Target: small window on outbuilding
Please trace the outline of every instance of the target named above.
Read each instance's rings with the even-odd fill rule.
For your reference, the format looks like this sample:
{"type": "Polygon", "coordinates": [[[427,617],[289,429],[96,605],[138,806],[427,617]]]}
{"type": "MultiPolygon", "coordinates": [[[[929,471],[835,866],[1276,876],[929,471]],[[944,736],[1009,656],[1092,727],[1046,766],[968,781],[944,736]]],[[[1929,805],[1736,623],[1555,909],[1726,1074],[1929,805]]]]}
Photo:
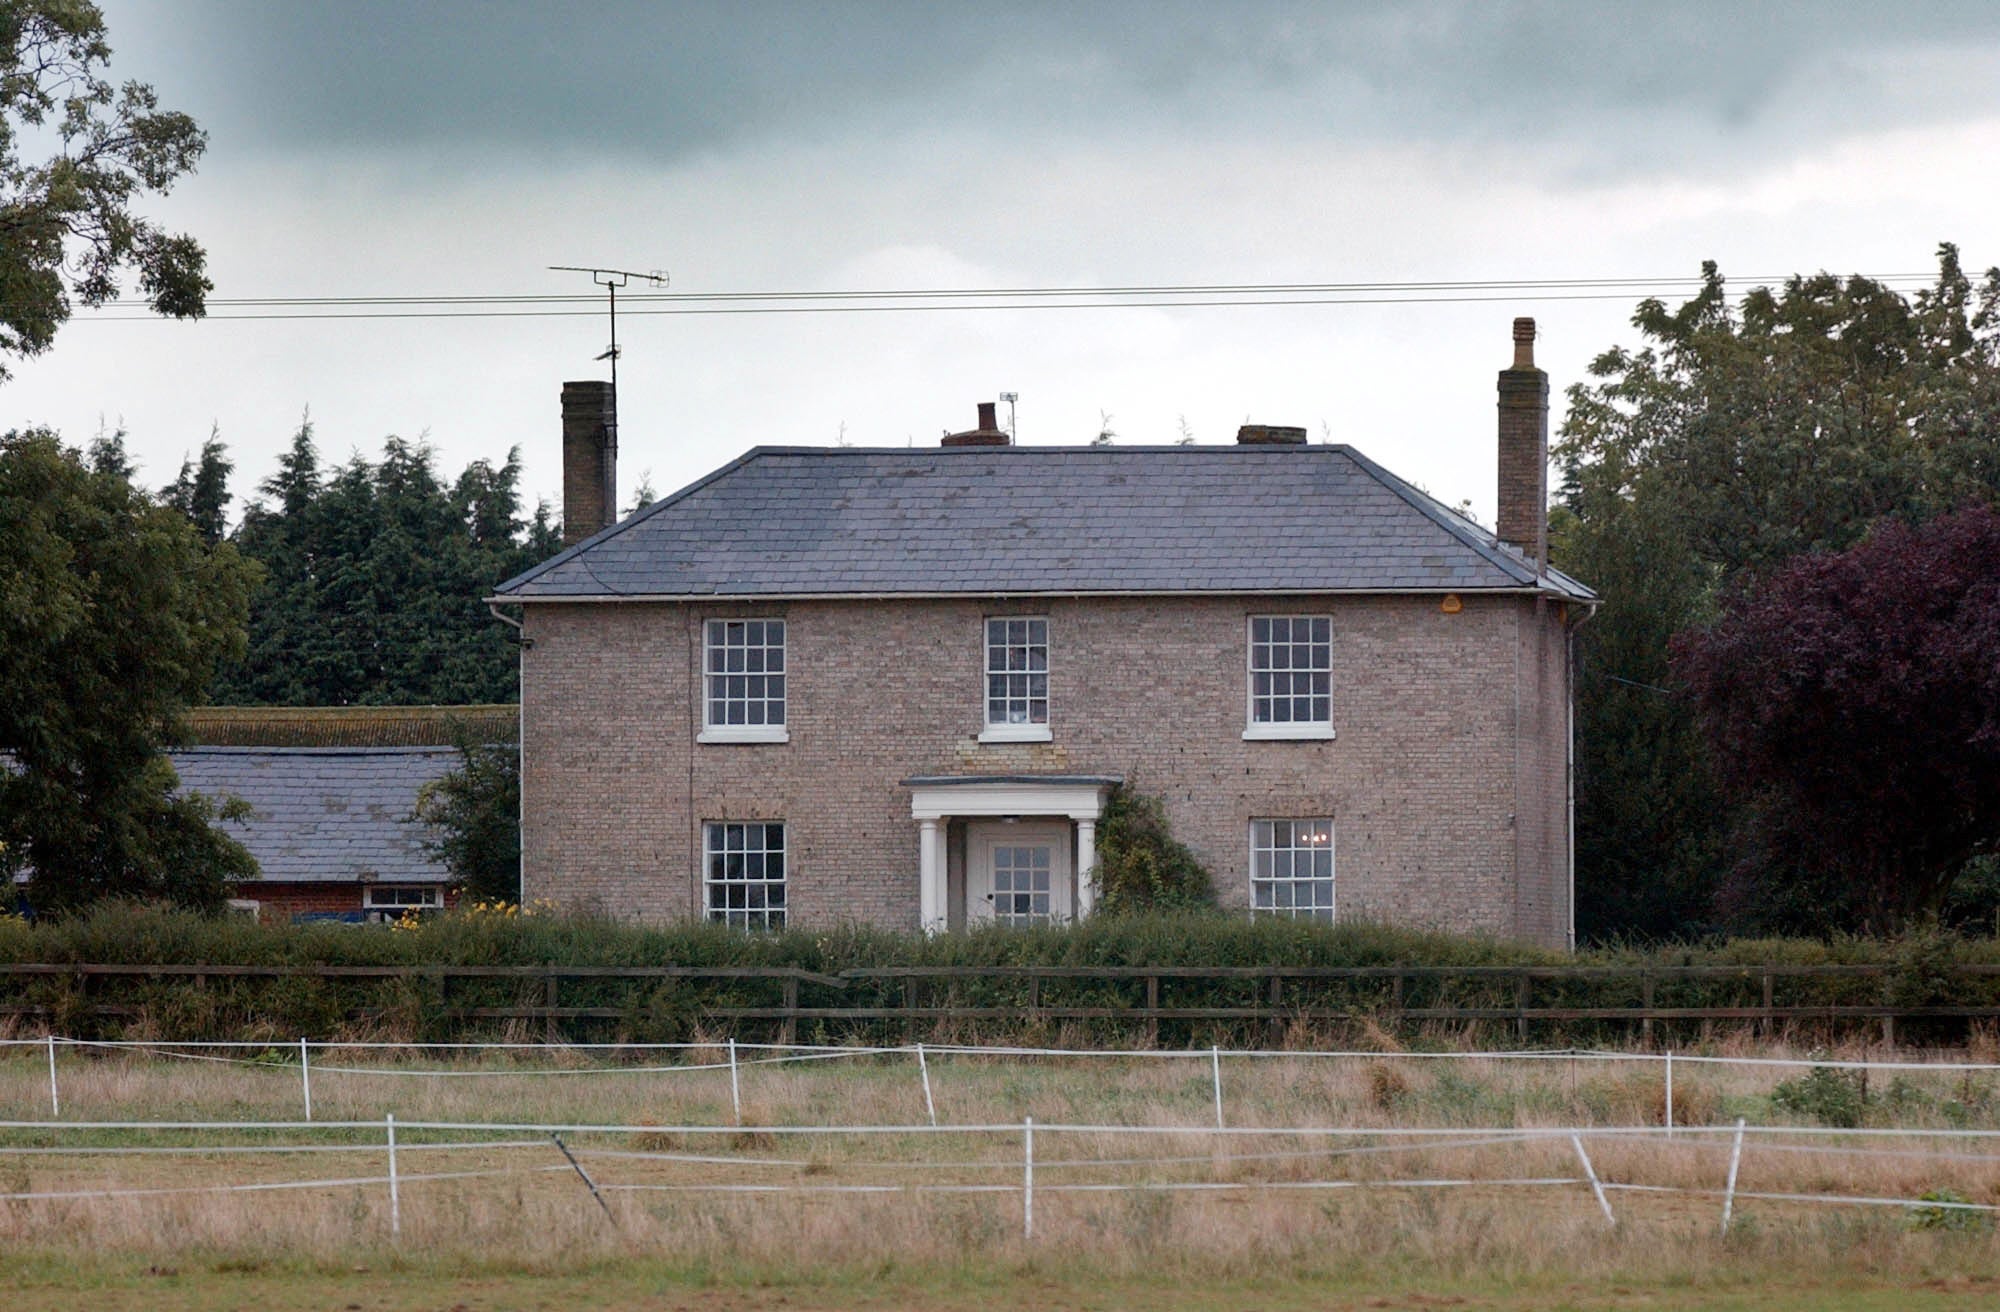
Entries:
{"type": "Polygon", "coordinates": [[[371,910],[415,911],[441,909],[443,905],[443,889],[437,885],[378,885],[368,885],[364,893],[364,906],[371,910]]]}

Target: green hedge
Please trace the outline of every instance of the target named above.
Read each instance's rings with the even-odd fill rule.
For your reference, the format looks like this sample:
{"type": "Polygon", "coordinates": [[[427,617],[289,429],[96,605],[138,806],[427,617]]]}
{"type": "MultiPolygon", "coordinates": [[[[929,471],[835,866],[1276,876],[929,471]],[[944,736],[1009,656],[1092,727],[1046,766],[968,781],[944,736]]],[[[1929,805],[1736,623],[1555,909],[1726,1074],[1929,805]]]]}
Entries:
{"type": "MultiPolygon", "coordinates": [[[[452,914],[410,928],[266,925],[116,904],[51,924],[0,919],[0,961],[50,963],[408,966],[412,974],[375,979],[208,979],[198,987],[182,977],[13,977],[11,1004],[45,1009],[58,1031],[77,1037],[272,1038],[365,1032],[429,1041],[499,1034],[503,1021],[456,1021],[444,1013],[421,967],[459,965],[678,966],[790,966],[824,975],[885,966],[1673,966],[1741,966],[1728,977],[1656,982],[1655,1006],[1755,1005],[1765,965],[1884,964],[1892,971],[1878,978],[1778,979],[1778,1004],[2000,1005],[2000,979],[1954,975],[1956,963],[2000,963],[2000,943],[1925,933],[1893,942],[1756,940],[1699,949],[1609,950],[1569,955],[1503,942],[1356,925],[1329,925],[1216,913],[1096,917],[1077,926],[1027,931],[995,929],[931,937],[852,927],[751,935],[700,922],[651,927],[583,917],[452,914]]],[[[780,1005],[784,985],[764,980],[569,979],[562,983],[561,1004],[615,1009],[616,1019],[565,1022],[567,1037],[668,1042],[726,1030],[708,1015],[717,1007],[780,1005]]],[[[1021,1009],[1020,1018],[997,1022],[889,1020],[801,1026],[800,1039],[902,1041],[910,1037],[1039,1041],[1059,1034],[1027,1016],[1028,983],[1017,978],[925,982],[918,990],[923,1005],[1021,1009]]],[[[1349,1039],[1390,1011],[1394,984],[1385,980],[1287,981],[1283,998],[1296,1033],[1322,1042],[1349,1039]]],[[[1275,1036],[1264,1022],[1161,1022],[1156,1032],[1124,1018],[1075,1022],[1065,1039],[1116,1044],[1262,1044],[1275,1036]]],[[[1404,1006],[1509,1007],[1515,1000],[1513,980],[1469,975],[1405,980],[1404,1006]]],[[[1263,980],[1165,979],[1159,988],[1163,1006],[1252,1007],[1267,1000],[1263,980]]],[[[1627,978],[1536,980],[1536,1006],[1637,1006],[1640,984],[1627,978]]],[[[1042,1006],[1131,1006],[1144,1000],[1141,980],[1043,979],[1038,994],[1042,1006]]],[[[895,1008],[907,999],[903,981],[870,979],[835,988],[806,981],[798,998],[804,1006],[895,1008]]],[[[544,999],[540,979],[453,980],[451,1007],[536,1006],[544,999]]],[[[1528,1038],[1536,1044],[1625,1041],[1628,1024],[1538,1024],[1528,1038]]],[[[1404,1025],[1404,1042],[1512,1039],[1510,1022],[1474,1026],[1404,1025]]],[[[1963,1021],[1902,1030],[1910,1038],[1962,1039],[1963,1021]]],[[[1655,1039],[1696,1037],[1697,1025],[1656,1026],[1655,1039]]],[[[777,1032],[775,1023],[733,1027],[745,1038],[777,1032]]]]}

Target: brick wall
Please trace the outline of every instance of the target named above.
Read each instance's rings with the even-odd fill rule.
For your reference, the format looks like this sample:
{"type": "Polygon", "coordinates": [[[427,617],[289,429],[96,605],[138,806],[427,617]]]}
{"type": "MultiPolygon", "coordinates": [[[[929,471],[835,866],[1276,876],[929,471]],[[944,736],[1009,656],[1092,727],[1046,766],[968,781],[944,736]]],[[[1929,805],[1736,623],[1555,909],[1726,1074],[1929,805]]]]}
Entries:
{"type": "MultiPolygon", "coordinates": [[[[258,902],[258,919],[265,923],[283,924],[300,914],[349,913],[364,910],[364,888],[357,882],[322,881],[275,881],[253,880],[238,884],[232,892],[232,898],[258,902]]],[[[444,900],[447,908],[457,905],[458,897],[447,887],[444,900]]]]}
{"type": "Polygon", "coordinates": [[[1468,594],[1461,613],[1445,614],[1436,597],[1156,598],[1017,601],[800,601],[763,604],[538,604],[527,607],[523,677],[524,855],[527,897],[651,920],[699,914],[701,822],[725,818],[786,820],[793,924],[855,920],[906,928],[917,923],[917,830],[901,780],[916,774],[1044,772],[1123,775],[1134,788],[1163,798],[1174,831],[1210,864],[1225,904],[1248,904],[1248,820],[1333,815],[1340,915],[1561,943],[1567,927],[1566,681],[1559,605],[1468,594]],[[1334,741],[1244,742],[1248,615],[1329,613],[1334,619],[1334,741]],[[735,615],[787,620],[788,744],[698,744],[701,620],[735,615]],[[984,616],[1045,614],[1049,617],[1051,743],[980,745],[984,616]]]}

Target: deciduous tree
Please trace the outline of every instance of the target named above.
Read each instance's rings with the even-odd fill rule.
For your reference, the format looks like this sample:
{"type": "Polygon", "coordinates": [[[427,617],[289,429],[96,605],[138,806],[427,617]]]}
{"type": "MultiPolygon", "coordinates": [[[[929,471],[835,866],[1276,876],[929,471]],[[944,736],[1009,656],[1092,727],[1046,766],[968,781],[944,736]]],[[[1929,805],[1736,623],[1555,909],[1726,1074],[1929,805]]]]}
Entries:
{"type": "Polygon", "coordinates": [[[152,87],[132,80],[116,87],[106,76],[110,52],[102,13],[87,0],[0,0],[0,356],[34,356],[48,349],[76,303],[97,307],[117,297],[124,274],[133,272],[150,306],[161,314],[184,318],[201,316],[210,287],[202,249],[191,237],[163,231],[132,211],[145,192],[163,193],[194,168],[206,138],[188,115],[161,109],[152,87]],[[23,142],[52,139],[55,152],[44,160],[22,159],[23,142]]]}
{"type": "Polygon", "coordinates": [[[421,789],[415,810],[416,817],[432,826],[434,835],[424,846],[444,865],[465,896],[487,901],[516,902],[520,898],[519,753],[514,743],[494,744],[460,741],[461,766],[421,789]]]}
{"type": "Polygon", "coordinates": [[[1645,344],[1606,352],[1591,367],[1593,382],[1573,387],[1556,457],[1566,477],[1551,529],[1555,561],[1604,595],[1604,608],[1579,634],[1577,875],[1580,931],[1588,937],[1685,935],[1718,925],[1713,899],[1724,870],[1736,867],[1730,830],[1737,820],[1694,717],[1668,667],[1668,641],[1677,630],[1712,618],[1720,589],[1806,551],[1844,549],[1886,517],[1910,522],[2000,495],[2000,270],[1974,284],[1946,244],[1932,288],[1908,297],[1867,278],[1818,275],[1754,290],[1733,306],[1717,268],[1706,264],[1702,291],[1675,310],[1650,299],[1634,315],[1645,344]]]}
{"type": "Polygon", "coordinates": [[[108,896],[156,897],[204,908],[218,907],[232,879],[255,873],[247,851],[214,829],[215,804],[176,792],[174,773],[160,750],[179,736],[182,711],[202,695],[219,661],[241,647],[254,570],[227,544],[207,546],[183,514],[153,501],[116,472],[94,470],[49,432],[0,435],[0,646],[0,748],[9,763],[0,773],[0,844],[32,870],[31,896],[38,907],[62,908],[108,896]]]}
{"type": "Polygon", "coordinates": [[[1741,896],[1770,900],[1774,891],[1805,890],[1821,915],[1828,906],[1851,908],[1863,926],[1883,933],[1941,908],[1954,880],[1971,859],[2000,849],[2000,513],[1978,506],[1915,526],[1889,519],[1861,543],[1843,552],[1805,554],[1727,598],[1718,621],[1675,638],[1672,667],[1693,693],[1721,778],[1756,801],[1741,896]]]}

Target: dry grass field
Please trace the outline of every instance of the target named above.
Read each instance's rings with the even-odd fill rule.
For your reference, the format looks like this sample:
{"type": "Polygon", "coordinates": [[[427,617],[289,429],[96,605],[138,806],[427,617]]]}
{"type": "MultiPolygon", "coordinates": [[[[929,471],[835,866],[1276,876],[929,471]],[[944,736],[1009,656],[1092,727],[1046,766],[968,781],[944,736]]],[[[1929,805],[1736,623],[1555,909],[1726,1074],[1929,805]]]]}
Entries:
{"type": "MultiPolygon", "coordinates": [[[[2000,1130],[2000,1072],[1872,1071],[1860,1078],[1784,1067],[1677,1063],[1671,1141],[1659,1062],[1384,1055],[1221,1059],[1225,1132],[1218,1132],[1209,1055],[1092,1057],[927,1056],[936,1131],[912,1055],[847,1055],[778,1065],[744,1049],[734,1099],[722,1049],[617,1056],[577,1048],[463,1056],[316,1049],[309,1128],[296,1052],[206,1051],[179,1056],[68,1047],[57,1053],[62,1120],[120,1125],[53,1130],[45,1049],[0,1049],[0,1120],[43,1124],[0,1129],[0,1289],[9,1308],[368,1308],[989,1307],[996,1288],[1026,1307],[1965,1308],[2000,1305],[2000,1253],[1988,1213],[1740,1198],[1727,1236],[1719,1225],[1734,1123],[1811,1125],[1852,1112],[1866,1133],[1746,1137],[1739,1191],[2000,1203],[2000,1145],[1977,1137],[1936,1141],[1918,1129],[2000,1130]],[[1617,1223],[1608,1225],[1568,1133],[1578,1126],[1617,1223]],[[1035,1120],[1033,1234],[1026,1233],[1024,1119],[1035,1120]],[[286,1122],[284,1129],[138,1128],[137,1122],[286,1122]],[[550,1127],[602,1191],[601,1207],[547,1131],[550,1127]],[[393,1216],[385,1119],[399,1123],[393,1216]]],[[[1748,1045],[1730,1056],[1803,1055],[1748,1045]]]]}

